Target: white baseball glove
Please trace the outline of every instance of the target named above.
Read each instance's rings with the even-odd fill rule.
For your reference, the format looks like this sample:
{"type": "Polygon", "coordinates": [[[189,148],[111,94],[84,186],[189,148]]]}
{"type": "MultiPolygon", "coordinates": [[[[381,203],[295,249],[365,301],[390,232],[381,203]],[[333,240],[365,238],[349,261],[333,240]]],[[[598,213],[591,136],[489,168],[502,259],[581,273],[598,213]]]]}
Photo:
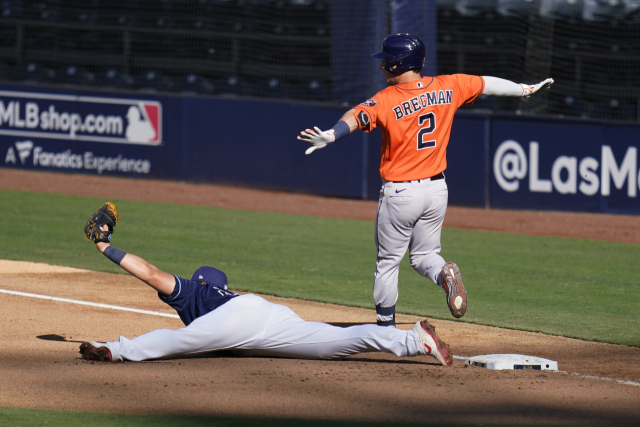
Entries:
{"type": "Polygon", "coordinates": [[[327,145],[335,141],[334,129],[327,131],[321,131],[318,127],[314,127],[315,130],[307,129],[300,134],[297,139],[305,141],[311,143],[313,147],[309,147],[305,152],[306,155],[310,154],[314,151],[323,148],[327,145]]]}
{"type": "Polygon", "coordinates": [[[548,89],[554,82],[553,78],[549,78],[539,83],[534,85],[521,84],[524,91],[522,97],[529,98],[533,94],[537,92],[542,89],[548,89]]]}

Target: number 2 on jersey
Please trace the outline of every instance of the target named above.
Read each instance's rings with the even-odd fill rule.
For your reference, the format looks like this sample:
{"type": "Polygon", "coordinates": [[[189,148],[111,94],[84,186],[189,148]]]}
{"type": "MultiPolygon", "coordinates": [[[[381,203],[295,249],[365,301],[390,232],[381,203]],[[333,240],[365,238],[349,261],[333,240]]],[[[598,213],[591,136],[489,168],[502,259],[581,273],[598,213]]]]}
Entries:
{"type": "Polygon", "coordinates": [[[428,121],[428,125],[419,129],[417,136],[417,150],[428,148],[432,148],[436,146],[436,140],[432,140],[424,141],[425,135],[431,134],[436,128],[436,118],[434,112],[430,112],[419,116],[419,125],[422,126],[424,122],[428,121]]]}

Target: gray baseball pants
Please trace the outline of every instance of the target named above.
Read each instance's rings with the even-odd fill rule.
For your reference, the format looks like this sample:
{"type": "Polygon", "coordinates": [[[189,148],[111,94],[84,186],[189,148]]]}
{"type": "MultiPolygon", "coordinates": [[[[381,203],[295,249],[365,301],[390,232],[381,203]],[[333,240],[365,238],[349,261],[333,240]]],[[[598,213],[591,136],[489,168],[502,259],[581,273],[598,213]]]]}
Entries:
{"type": "Polygon", "coordinates": [[[445,179],[433,180],[423,179],[414,181],[398,182],[384,181],[381,188],[375,230],[375,238],[377,249],[377,256],[373,294],[378,313],[378,324],[395,325],[395,305],[398,298],[398,278],[399,264],[409,248],[411,265],[419,275],[426,277],[435,283],[439,283],[441,271],[445,261],[439,254],[441,247],[441,232],[448,201],[448,191],[445,179]]]}

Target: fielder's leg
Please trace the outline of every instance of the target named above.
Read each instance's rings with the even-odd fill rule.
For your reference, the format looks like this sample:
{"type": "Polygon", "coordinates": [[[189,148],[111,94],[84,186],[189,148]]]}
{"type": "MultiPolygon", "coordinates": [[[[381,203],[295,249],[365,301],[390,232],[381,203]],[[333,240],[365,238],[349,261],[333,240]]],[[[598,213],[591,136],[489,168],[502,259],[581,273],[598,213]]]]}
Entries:
{"type": "Polygon", "coordinates": [[[450,366],[452,362],[452,355],[448,345],[438,338],[433,327],[427,321],[419,322],[409,331],[372,325],[362,325],[345,328],[337,327],[324,323],[304,321],[286,306],[274,304],[259,350],[243,350],[240,354],[311,359],[333,359],[361,353],[381,351],[394,354],[402,357],[422,355],[429,355],[436,358],[441,364],[450,366]]]}
{"type": "Polygon", "coordinates": [[[228,349],[247,348],[257,348],[261,341],[267,320],[270,316],[272,304],[261,298],[254,295],[243,295],[233,299],[209,313],[195,320],[187,327],[177,330],[162,329],[153,331],[132,339],[121,337],[118,341],[105,343],[111,353],[113,361],[123,360],[138,361],[153,359],[173,357],[228,349]]]}

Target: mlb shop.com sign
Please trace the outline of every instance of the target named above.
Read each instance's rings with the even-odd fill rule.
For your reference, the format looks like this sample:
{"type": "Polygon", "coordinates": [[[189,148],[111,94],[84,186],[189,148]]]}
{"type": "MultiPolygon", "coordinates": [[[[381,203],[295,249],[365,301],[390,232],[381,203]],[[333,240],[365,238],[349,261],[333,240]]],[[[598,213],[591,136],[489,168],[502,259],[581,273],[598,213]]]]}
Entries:
{"type": "Polygon", "coordinates": [[[599,158],[588,156],[580,158],[570,155],[563,155],[554,159],[550,170],[540,170],[539,164],[541,156],[539,143],[534,141],[528,143],[528,151],[516,140],[505,140],[498,146],[493,159],[493,175],[500,188],[507,192],[515,192],[520,190],[522,181],[530,193],[551,193],[555,191],[561,194],[582,194],[588,196],[600,195],[610,196],[613,188],[620,190],[626,189],[626,195],[630,198],[635,198],[640,188],[640,172],[638,168],[638,149],[630,145],[622,158],[616,158],[610,145],[601,145],[599,158]]]}
{"type": "Polygon", "coordinates": [[[150,145],[158,145],[162,143],[162,105],[155,101],[39,93],[8,91],[0,91],[0,135],[13,136],[24,139],[33,138],[150,145]]]}

